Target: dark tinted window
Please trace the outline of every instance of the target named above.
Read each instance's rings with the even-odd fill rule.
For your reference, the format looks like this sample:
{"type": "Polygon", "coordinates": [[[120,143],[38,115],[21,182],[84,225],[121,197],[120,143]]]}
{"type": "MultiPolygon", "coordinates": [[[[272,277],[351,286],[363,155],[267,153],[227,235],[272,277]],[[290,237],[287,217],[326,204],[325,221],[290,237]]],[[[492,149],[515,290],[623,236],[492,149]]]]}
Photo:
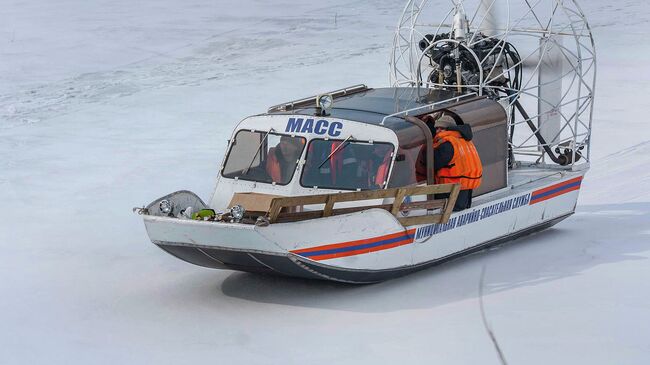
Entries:
{"type": "Polygon", "coordinates": [[[349,190],[358,190],[379,189],[385,186],[393,151],[393,145],[386,143],[373,143],[352,141],[330,140],[312,140],[309,145],[307,153],[305,166],[301,178],[301,185],[308,187],[313,187],[349,190]]]}

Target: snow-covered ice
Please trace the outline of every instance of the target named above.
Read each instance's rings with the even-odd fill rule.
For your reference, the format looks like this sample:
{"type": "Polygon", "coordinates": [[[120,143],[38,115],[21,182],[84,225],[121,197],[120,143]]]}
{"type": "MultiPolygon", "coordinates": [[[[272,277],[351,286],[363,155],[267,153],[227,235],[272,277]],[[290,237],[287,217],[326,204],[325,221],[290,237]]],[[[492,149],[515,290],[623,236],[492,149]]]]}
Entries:
{"type": "Polygon", "coordinates": [[[205,362],[246,364],[299,363],[391,363],[498,364],[498,358],[481,322],[478,295],[479,276],[485,266],[484,310],[510,364],[648,364],[650,352],[650,130],[645,126],[650,57],[650,5],[643,1],[583,1],[581,5],[594,28],[599,64],[593,140],[594,162],[582,189],[577,214],[551,229],[508,245],[386,283],[357,287],[205,269],[179,261],[150,244],[140,219],[130,209],[177,189],[189,189],[206,198],[210,193],[227,137],[237,121],[279,102],[361,82],[374,86],[387,85],[389,48],[403,2],[384,0],[309,2],[293,0],[265,1],[200,0],[84,1],[5,0],[0,7],[0,320],[0,364],[66,363],[120,364],[205,362]]]}

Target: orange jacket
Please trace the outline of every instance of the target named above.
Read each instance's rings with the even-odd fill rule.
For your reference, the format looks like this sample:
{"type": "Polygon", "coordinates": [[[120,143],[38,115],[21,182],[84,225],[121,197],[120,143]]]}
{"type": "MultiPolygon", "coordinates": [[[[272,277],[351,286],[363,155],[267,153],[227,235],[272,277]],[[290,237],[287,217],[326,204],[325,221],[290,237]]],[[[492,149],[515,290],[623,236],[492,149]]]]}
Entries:
{"type": "Polygon", "coordinates": [[[438,170],[435,174],[435,181],[437,184],[454,183],[460,183],[462,190],[474,189],[480,186],[482,174],[482,166],[479,155],[473,143],[463,138],[458,131],[444,131],[436,134],[434,140],[434,149],[443,143],[448,142],[453,146],[454,152],[452,159],[448,165],[438,170]]]}
{"type": "Polygon", "coordinates": [[[391,159],[391,155],[390,150],[384,157],[381,162],[377,169],[377,171],[374,177],[374,182],[372,175],[369,173],[374,171],[374,161],[372,160],[369,161],[369,166],[368,186],[372,186],[383,187],[387,179],[390,166],[391,159]]]}
{"type": "MultiPolygon", "coordinates": [[[[377,168],[374,178],[370,173],[375,171],[375,168],[373,160],[368,161],[368,187],[376,186],[383,187],[388,175],[391,159],[391,151],[388,151],[377,168]]],[[[337,177],[342,174],[344,165],[351,163],[356,165],[359,161],[354,157],[344,157],[344,153],[334,153],[342,142],[334,141],[331,146],[331,150],[333,154],[330,159],[332,181],[335,185],[337,177]]]]}
{"type": "Polygon", "coordinates": [[[332,141],[330,149],[331,149],[330,154],[331,154],[329,164],[330,162],[330,172],[332,184],[336,184],[337,177],[341,175],[343,168],[343,161],[344,161],[342,153],[338,149],[341,142],[337,141],[332,141]]]}
{"type": "Polygon", "coordinates": [[[282,182],[282,171],[281,166],[276,154],[276,147],[272,147],[269,151],[267,155],[266,166],[266,170],[273,182],[282,182]]]}

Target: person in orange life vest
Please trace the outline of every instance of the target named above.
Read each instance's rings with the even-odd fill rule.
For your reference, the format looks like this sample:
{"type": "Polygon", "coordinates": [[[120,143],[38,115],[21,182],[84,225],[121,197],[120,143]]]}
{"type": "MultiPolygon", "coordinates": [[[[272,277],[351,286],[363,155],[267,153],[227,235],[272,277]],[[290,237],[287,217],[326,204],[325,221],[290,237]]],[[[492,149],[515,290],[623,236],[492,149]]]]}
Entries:
{"type": "Polygon", "coordinates": [[[303,143],[302,139],[294,138],[287,136],[281,136],[279,144],[269,150],[266,162],[266,171],[271,178],[273,182],[285,184],[291,180],[298,159],[302,151],[303,143]]]}
{"type": "Polygon", "coordinates": [[[309,185],[315,185],[325,187],[332,187],[347,184],[345,178],[353,175],[350,166],[354,166],[356,170],[356,159],[349,154],[350,150],[346,148],[341,141],[316,141],[309,144],[305,166],[302,179],[309,185]]]}
{"type": "MultiPolygon", "coordinates": [[[[452,116],[444,115],[432,123],[428,123],[434,135],[434,175],[436,184],[455,183],[460,183],[461,189],[454,207],[454,211],[459,211],[471,207],[473,189],[480,187],[482,172],[482,165],[477,150],[472,142],[473,134],[470,125],[457,125],[452,116]]],[[[426,179],[426,167],[424,158],[419,158],[416,168],[418,175],[418,181],[426,179]]],[[[438,199],[445,196],[437,196],[438,199]]]]}
{"type": "Polygon", "coordinates": [[[391,149],[389,146],[380,144],[375,144],[366,165],[367,171],[367,186],[370,188],[383,188],[388,176],[391,159],[391,149]]]}

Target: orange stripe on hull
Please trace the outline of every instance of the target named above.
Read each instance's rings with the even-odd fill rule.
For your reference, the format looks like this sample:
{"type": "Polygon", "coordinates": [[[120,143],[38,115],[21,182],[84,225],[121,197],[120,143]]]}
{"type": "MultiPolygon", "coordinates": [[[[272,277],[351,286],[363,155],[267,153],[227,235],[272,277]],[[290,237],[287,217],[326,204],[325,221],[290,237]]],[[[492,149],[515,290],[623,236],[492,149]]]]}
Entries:
{"type": "Polygon", "coordinates": [[[411,229],[406,231],[372,238],[345,242],[344,243],[332,244],[314,247],[292,251],[291,252],[316,261],[357,255],[390,249],[412,243],[414,240],[416,229],[411,229]],[[338,252],[316,254],[322,251],[330,251],[332,250],[338,250],[338,252]],[[371,245],[375,243],[380,243],[380,244],[370,247],[361,247],[354,249],[358,246],[371,245]],[[392,241],[382,244],[382,241],[392,241]]]}
{"type": "Polygon", "coordinates": [[[537,199],[531,200],[531,204],[542,202],[561,195],[568,193],[572,191],[575,191],[580,189],[580,185],[563,190],[557,192],[537,199]]]}
{"type": "Polygon", "coordinates": [[[581,181],[583,178],[582,176],[575,178],[574,178],[558,184],[550,186],[546,188],[538,190],[532,193],[536,195],[545,193],[545,192],[559,188],[563,186],[571,184],[575,182],[581,181]]]}
{"type": "Polygon", "coordinates": [[[326,255],[312,256],[308,258],[318,261],[337,258],[357,255],[369,253],[384,250],[401,246],[409,244],[413,242],[413,237],[408,237],[403,240],[389,244],[371,248],[349,251],[331,254],[326,255]]]}
{"type": "Polygon", "coordinates": [[[410,232],[416,230],[411,230],[406,232],[402,231],[402,232],[377,237],[346,242],[334,244],[331,244],[303,249],[292,251],[294,253],[298,254],[324,250],[342,248],[364,244],[371,243],[382,240],[394,238],[401,236],[405,234],[410,234],[410,232]]]}

